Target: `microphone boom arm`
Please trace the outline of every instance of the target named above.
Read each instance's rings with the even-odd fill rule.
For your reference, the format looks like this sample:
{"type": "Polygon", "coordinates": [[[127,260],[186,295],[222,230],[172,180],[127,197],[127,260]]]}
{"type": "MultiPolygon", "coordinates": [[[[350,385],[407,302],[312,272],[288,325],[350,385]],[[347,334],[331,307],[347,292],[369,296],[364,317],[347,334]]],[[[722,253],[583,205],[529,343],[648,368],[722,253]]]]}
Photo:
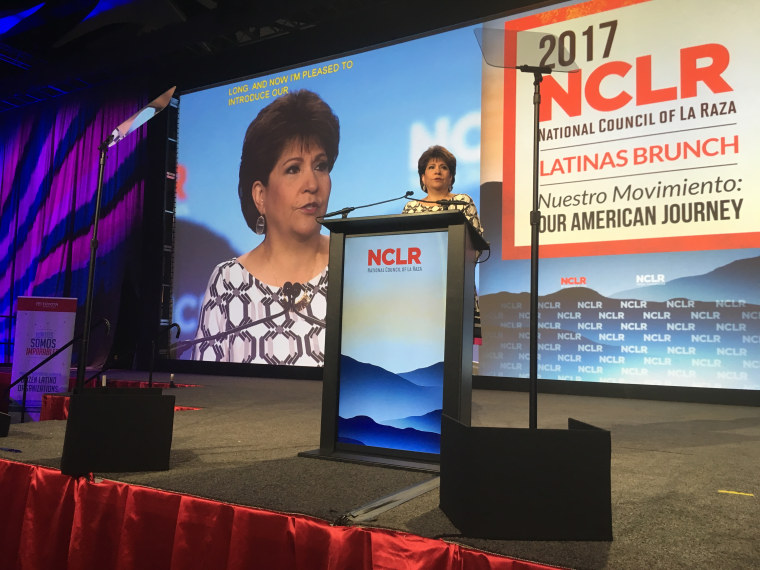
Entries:
{"type": "Polygon", "coordinates": [[[381,201],[369,204],[353,207],[347,207],[337,211],[328,213],[321,217],[317,217],[317,220],[320,224],[323,219],[341,214],[342,218],[347,218],[347,215],[354,210],[378,205],[401,199],[410,197],[413,193],[413,191],[408,191],[402,196],[401,196],[381,201]]]}

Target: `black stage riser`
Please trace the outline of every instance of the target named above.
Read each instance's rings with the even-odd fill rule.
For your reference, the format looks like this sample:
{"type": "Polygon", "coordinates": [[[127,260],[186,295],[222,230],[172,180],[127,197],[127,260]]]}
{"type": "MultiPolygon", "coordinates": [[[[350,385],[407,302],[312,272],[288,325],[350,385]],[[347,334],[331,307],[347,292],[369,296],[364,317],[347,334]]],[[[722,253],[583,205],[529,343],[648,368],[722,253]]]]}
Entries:
{"type": "Polygon", "coordinates": [[[571,419],[568,430],[469,427],[444,415],[442,421],[440,480],[440,507],[462,534],[469,537],[511,540],[612,540],[610,471],[611,441],[609,432],[571,419]]]}
{"type": "Polygon", "coordinates": [[[131,472],[168,470],[173,428],[175,395],[161,395],[160,390],[127,389],[123,391],[95,389],[71,396],[61,462],[61,471],[65,474],[76,476],[85,475],[91,472],[131,472]]]}

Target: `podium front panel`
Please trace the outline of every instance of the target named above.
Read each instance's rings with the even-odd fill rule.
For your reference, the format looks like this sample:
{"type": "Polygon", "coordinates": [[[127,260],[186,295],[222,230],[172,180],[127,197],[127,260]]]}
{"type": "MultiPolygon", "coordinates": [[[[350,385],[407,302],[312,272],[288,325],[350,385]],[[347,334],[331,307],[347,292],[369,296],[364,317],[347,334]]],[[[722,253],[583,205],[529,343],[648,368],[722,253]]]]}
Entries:
{"type": "Polygon", "coordinates": [[[336,446],[356,451],[368,448],[437,455],[440,451],[440,432],[443,395],[448,239],[446,230],[382,235],[350,235],[345,238],[336,446]]]}
{"type": "Polygon", "coordinates": [[[321,223],[331,231],[322,402],[320,448],[300,455],[345,461],[388,464],[407,469],[437,472],[440,455],[440,421],[442,412],[468,426],[470,422],[474,255],[473,239],[480,250],[488,245],[475,233],[461,211],[328,220],[321,223]]]}

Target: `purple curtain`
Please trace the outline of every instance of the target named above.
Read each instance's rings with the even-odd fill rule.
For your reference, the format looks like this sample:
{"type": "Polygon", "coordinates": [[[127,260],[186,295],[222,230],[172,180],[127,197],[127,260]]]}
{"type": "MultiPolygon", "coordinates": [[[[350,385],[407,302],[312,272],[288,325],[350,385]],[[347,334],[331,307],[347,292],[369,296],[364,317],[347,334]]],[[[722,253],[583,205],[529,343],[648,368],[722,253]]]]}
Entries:
{"type": "MultiPolygon", "coordinates": [[[[0,115],[0,313],[0,361],[8,363],[12,357],[13,326],[17,297],[24,296],[76,297],[78,301],[77,332],[81,331],[86,293],[99,161],[98,145],[124,120],[139,110],[147,101],[141,96],[110,98],[89,94],[76,100],[67,100],[56,105],[32,106],[0,115]]],[[[145,125],[108,150],[104,174],[93,303],[93,323],[104,317],[113,322],[117,318],[122,281],[140,236],[144,190],[146,133],[145,125]]],[[[88,364],[99,365],[105,360],[111,344],[101,328],[91,338],[88,364]]]]}

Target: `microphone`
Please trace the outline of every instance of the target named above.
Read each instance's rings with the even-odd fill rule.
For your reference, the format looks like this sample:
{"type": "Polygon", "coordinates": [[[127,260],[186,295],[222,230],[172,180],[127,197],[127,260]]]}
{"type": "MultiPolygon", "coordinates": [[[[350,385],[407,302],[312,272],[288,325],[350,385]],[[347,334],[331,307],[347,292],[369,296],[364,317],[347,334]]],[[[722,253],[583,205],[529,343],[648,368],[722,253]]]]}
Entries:
{"type": "Polygon", "coordinates": [[[347,214],[355,210],[357,207],[346,207],[339,210],[333,212],[327,213],[320,218],[322,219],[340,215],[344,218],[347,217],[347,214]]]}
{"type": "Polygon", "coordinates": [[[283,284],[282,291],[286,298],[287,299],[286,304],[287,309],[291,310],[295,310],[296,304],[296,299],[303,289],[302,285],[299,283],[292,283],[288,281],[283,284]]]}
{"type": "Polygon", "coordinates": [[[442,199],[438,200],[418,200],[418,202],[425,203],[436,204],[444,206],[444,209],[448,209],[449,206],[460,205],[465,206],[469,206],[470,202],[465,201],[461,200],[449,199],[442,199]]]}
{"type": "Polygon", "coordinates": [[[349,213],[357,209],[378,205],[401,199],[408,198],[413,194],[413,191],[407,191],[404,195],[386,200],[364,205],[352,207],[346,207],[336,211],[328,213],[323,216],[315,218],[320,223],[326,218],[339,215],[343,218],[346,218],[349,213]]]}
{"type": "Polygon", "coordinates": [[[441,200],[437,200],[436,203],[442,205],[446,206],[453,205],[465,205],[465,206],[470,204],[469,202],[461,200],[447,199],[443,199],[441,200]]]}

